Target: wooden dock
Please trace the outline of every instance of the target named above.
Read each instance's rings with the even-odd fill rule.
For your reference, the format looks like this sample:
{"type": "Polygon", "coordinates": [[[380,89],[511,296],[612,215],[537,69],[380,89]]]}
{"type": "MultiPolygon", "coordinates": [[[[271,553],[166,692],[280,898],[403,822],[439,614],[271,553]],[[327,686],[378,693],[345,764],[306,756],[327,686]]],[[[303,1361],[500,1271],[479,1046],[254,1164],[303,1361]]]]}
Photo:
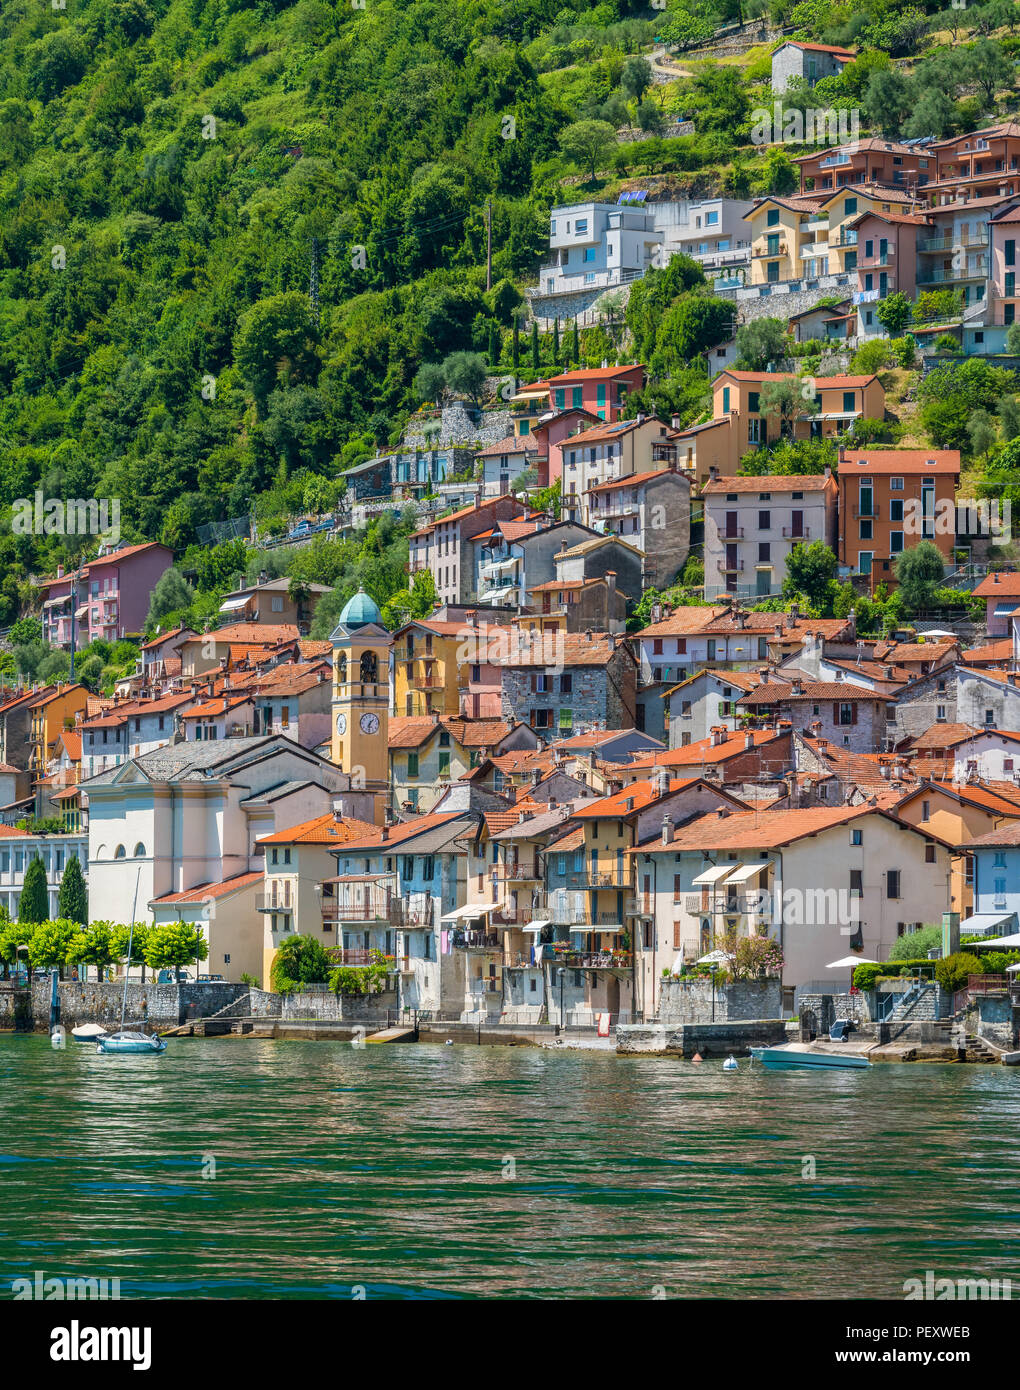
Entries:
{"type": "Polygon", "coordinates": [[[409,1037],[413,1038],[416,1031],[414,1027],[403,1027],[399,1026],[381,1030],[365,1037],[365,1044],[382,1044],[400,1041],[409,1037]]]}

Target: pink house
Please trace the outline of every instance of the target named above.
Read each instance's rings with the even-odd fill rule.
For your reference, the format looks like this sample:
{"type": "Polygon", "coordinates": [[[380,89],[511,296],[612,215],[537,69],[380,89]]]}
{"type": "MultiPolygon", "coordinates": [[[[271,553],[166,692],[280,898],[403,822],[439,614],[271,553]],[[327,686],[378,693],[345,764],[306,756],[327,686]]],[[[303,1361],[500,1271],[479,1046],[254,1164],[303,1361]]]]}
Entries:
{"type": "Polygon", "coordinates": [[[1011,616],[1020,606],[1020,572],[1008,571],[991,571],[973,591],[974,596],[986,599],[986,625],[989,638],[1008,636],[1011,631],[1011,616]]]}
{"type": "Polygon", "coordinates": [[[536,460],[537,478],[537,487],[544,488],[553,485],[562,475],[563,458],[560,446],[564,440],[579,429],[598,423],[598,418],[592,413],[583,409],[568,409],[545,416],[531,428],[531,436],[538,451],[536,460]]]}
{"type": "Polygon", "coordinates": [[[608,423],[621,418],[628,394],[643,388],[645,381],[645,370],[642,364],[574,370],[548,378],[550,408],[557,411],[582,408],[596,415],[599,420],[608,423]]]}
{"type": "Polygon", "coordinates": [[[993,213],[988,224],[990,243],[990,295],[993,312],[993,322],[997,325],[1008,326],[1017,320],[1017,306],[1020,301],[1017,284],[1017,249],[1020,242],[1020,207],[1013,206],[1000,213],[993,213]]]}
{"type": "Polygon", "coordinates": [[[71,644],[72,585],[76,592],[75,646],[84,645],[98,638],[113,641],[142,631],[148,613],[152,591],[160,577],[173,563],[173,551],[158,543],[144,543],[106,551],[83,567],[76,577],[59,566],[56,578],[42,582],[47,594],[42,609],[43,637],[51,645],[69,648],[71,644]]]}

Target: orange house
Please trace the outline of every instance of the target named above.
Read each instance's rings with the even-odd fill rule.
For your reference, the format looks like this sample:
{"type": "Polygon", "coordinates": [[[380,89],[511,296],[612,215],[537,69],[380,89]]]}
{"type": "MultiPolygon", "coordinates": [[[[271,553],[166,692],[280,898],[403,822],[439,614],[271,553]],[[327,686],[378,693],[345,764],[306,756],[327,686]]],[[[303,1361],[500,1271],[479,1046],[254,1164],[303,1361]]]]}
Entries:
{"type": "Polygon", "coordinates": [[[894,563],[898,555],[923,539],[932,541],[942,553],[945,561],[951,563],[956,533],[955,496],[960,474],[960,452],[955,450],[880,450],[840,451],[838,476],[839,492],[839,560],[851,573],[868,577],[871,591],[881,584],[895,587],[894,563]]]}
{"type": "Polygon", "coordinates": [[[885,410],[885,392],[876,375],[843,376],[804,378],[788,373],[745,372],[727,368],[713,382],[713,421],[668,434],[668,441],[676,447],[679,466],[693,470],[702,485],[714,466],[721,477],[735,476],[744,454],[786,437],[802,440],[810,438],[835,438],[843,434],[853,421],[860,418],[883,419],[885,410]],[[761,397],[765,385],[780,382],[791,382],[806,403],[789,418],[763,413],[761,397]]]}

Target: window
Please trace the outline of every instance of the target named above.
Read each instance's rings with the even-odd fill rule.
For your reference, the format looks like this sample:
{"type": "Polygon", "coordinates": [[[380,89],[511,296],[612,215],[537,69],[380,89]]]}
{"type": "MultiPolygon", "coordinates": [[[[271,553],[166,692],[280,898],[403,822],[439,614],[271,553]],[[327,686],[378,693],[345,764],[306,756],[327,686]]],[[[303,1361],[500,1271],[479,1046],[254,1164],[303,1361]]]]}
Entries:
{"type": "Polygon", "coordinates": [[[850,871],[850,896],[859,898],[863,896],[863,871],[858,869],[854,869],[850,871]]]}
{"type": "Polygon", "coordinates": [[[568,707],[564,707],[559,709],[559,729],[562,734],[568,734],[572,732],[573,722],[573,716],[572,709],[568,707]]]}
{"type": "Polygon", "coordinates": [[[134,858],[140,858],[145,856],[145,847],[142,842],[138,842],[134,849],[134,858]]]}
{"type": "Polygon", "coordinates": [[[126,857],[126,852],[125,847],[121,844],[116,847],[114,854],[114,859],[122,859],[126,857]]]}
{"type": "Polygon", "coordinates": [[[730,388],[727,386],[723,388],[722,397],[722,409],[724,414],[728,413],[730,409],[730,388]]]}
{"type": "Polygon", "coordinates": [[[904,533],[901,531],[890,531],[890,553],[893,554],[901,553],[904,548],[904,533]]]}
{"type": "Polygon", "coordinates": [[[997,876],[994,880],[994,902],[996,907],[1006,907],[1006,878],[997,876]]]}
{"type": "Polygon", "coordinates": [[[922,821],[928,821],[930,817],[931,804],[929,800],[923,800],[922,802],[921,817],[922,821]]]}
{"type": "Polygon", "coordinates": [[[886,896],[890,899],[898,899],[900,896],[900,871],[891,869],[886,871],[886,896]]]}
{"type": "Polygon", "coordinates": [[[895,522],[902,523],[904,519],[904,503],[902,499],[890,499],[890,521],[895,522]]]}
{"type": "Polygon", "coordinates": [[[771,559],[771,547],[769,542],[759,542],[758,551],[758,559],[759,563],[770,563],[771,559]]]}
{"type": "Polygon", "coordinates": [[[766,530],[771,529],[770,511],[766,510],[760,510],[758,514],[758,530],[766,530]]]}
{"type": "Polygon", "coordinates": [[[994,724],[995,720],[995,713],[993,709],[986,709],[984,713],[984,724],[989,725],[994,724]]]}
{"type": "Polygon", "coordinates": [[[759,403],[760,397],[758,392],[748,392],[748,409],[749,413],[754,414],[760,413],[759,403]]]}
{"type": "Polygon", "coordinates": [[[993,862],[993,867],[998,868],[1006,868],[1006,857],[1004,851],[995,851],[993,862]]]}
{"type": "Polygon", "coordinates": [[[937,705],[936,714],[937,721],[941,722],[945,722],[947,718],[946,707],[945,705],[937,705]]]}
{"type": "Polygon", "coordinates": [[[903,477],[891,477],[889,486],[891,491],[903,491],[903,477]]]}
{"type": "Polygon", "coordinates": [[[1006,265],[1016,265],[1016,241],[1012,239],[1004,241],[1004,259],[1006,265]]]}
{"type": "Polygon", "coordinates": [[[449,751],[439,752],[439,764],[438,769],[440,777],[449,776],[451,763],[451,755],[449,751]]]}
{"type": "Polygon", "coordinates": [[[407,774],[408,778],[417,778],[419,775],[419,756],[417,752],[410,752],[407,758],[407,774]]]}
{"type": "Polygon", "coordinates": [[[933,865],[936,861],[936,846],[932,843],[927,843],[925,847],[925,862],[933,865]]]}
{"type": "Polygon", "coordinates": [[[853,846],[862,846],[862,831],[858,828],[853,828],[850,833],[850,844],[853,846]]]}
{"type": "Polygon", "coordinates": [[[779,209],[769,209],[767,212],[767,226],[775,226],[779,224],[780,218],[780,214],[779,209]]]}

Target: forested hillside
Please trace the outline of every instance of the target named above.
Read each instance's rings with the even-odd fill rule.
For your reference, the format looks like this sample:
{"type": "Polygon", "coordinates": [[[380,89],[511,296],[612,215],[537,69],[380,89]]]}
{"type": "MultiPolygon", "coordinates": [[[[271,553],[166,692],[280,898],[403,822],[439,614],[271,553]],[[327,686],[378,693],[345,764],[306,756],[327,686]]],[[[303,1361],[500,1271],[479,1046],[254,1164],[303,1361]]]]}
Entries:
{"type": "MultiPolygon", "coordinates": [[[[592,7],[540,0],[68,0],[63,10],[39,0],[7,0],[0,13],[0,509],[39,486],[50,496],[120,498],[126,539],[161,539],[184,552],[201,524],[245,513],[257,498],[300,504],[309,476],[329,479],[398,435],[420,398],[415,373],[457,351],[486,353],[491,366],[510,365],[512,316],[548,247],[548,206],[591,185],[610,197],[626,175],[673,174],[681,187],[752,193],[793,186],[787,153],[761,154],[748,141],[752,105],[769,96],[767,47],[734,63],[694,63],[689,78],[651,86],[632,61],[659,36],[675,44],[760,12],[806,36],[854,44],[867,50],[825,98],[836,106],[872,91],[865,118],[884,125],[882,102],[916,105],[939,74],[909,60],[960,13],[872,0],[864,7],[691,1],[659,10],[618,0],[592,7]],[[695,136],[662,139],[667,116],[693,117],[695,136]],[[485,291],[486,214],[491,201],[492,291],[485,291]],[[639,124],[648,138],[614,146],[616,127],[639,124]],[[910,68],[891,72],[881,44],[910,68]]],[[[995,109],[996,92],[1012,83],[1011,36],[993,59],[959,55],[951,86],[931,119],[942,134],[995,109]]],[[[684,379],[687,358],[702,342],[658,332],[668,299],[627,346],[657,357],[658,405],[696,414],[703,392],[684,379]]],[[[0,624],[15,618],[25,576],[61,559],[59,538],[0,539],[0,624]]],[[[967,17],[967,44],[1015,20],[1017,6],[999,0],[967,17]]],[[[581,344],[582,356],[602,356],[602,342],[581,344]]],[[[936,57],[950,45],[948,30],[933,42],[936,57]]]]}

